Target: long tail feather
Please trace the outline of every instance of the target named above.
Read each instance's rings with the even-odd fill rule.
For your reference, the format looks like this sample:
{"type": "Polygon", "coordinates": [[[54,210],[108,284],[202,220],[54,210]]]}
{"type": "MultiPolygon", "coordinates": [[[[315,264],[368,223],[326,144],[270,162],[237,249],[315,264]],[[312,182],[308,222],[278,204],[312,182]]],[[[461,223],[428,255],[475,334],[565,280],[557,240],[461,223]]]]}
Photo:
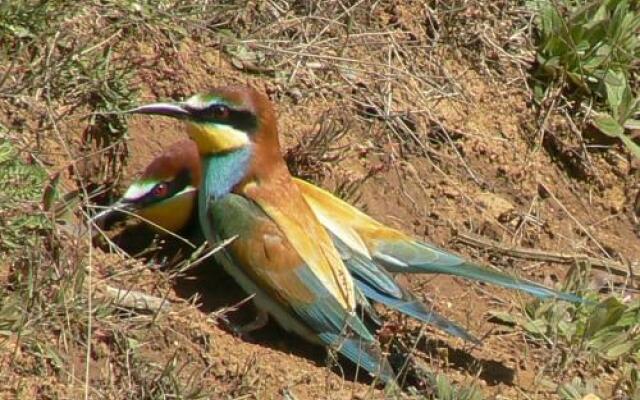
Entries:
{"type": "Polygon", "coordinates": [[[330,343],[334,343],[335,349],[354,363],[373,375],[379,377],[384,383],[394,385],[396,377],[386,358],[381,352],[377,346],[369,342],[363,341],[356,338],[347,338],[340,336],[326,333],[321,335],[322,339],[330,343]]]}
{"type": "Polygon", "coordinates": [[[376,262],[350,251],[342,241],[334,236],[333,239],[349,271],[354,278],[358,289],[365,297],[405,314],[422,322],[433,325],[444,331],[468,341],[480,344],[480,341],[471,335],[459,326],[440,315],[430,310],[409,292],[401,287],[386,270],[382,268],[376,262]]]}
{"type": "Polygon", "coordinates": [[[472,342],[476,344],[481,344],[481,341],[476,338],[461,327],[433,311],[429,311],[422,303],[414,299],[396,299],[379,292],[356,279],[356,283],[358,287],[368,298],[420,321],[434,326],[450,334],[461,338],[466,341],[472,342]]]}
{"type": "Polygon", "coordinates": [[[554,298],[576,303],[580,303],[584,301],[581,297],[571,293],[560,292],[537,283],[510,276],[506,274],[476,265],[467,262],[463,259],[433,246],[415,242],[379,242],[371,256],[380,263],[390,272],[415,273],[438,273],[460,277],[522,291],[543,299],[554,298]]]}

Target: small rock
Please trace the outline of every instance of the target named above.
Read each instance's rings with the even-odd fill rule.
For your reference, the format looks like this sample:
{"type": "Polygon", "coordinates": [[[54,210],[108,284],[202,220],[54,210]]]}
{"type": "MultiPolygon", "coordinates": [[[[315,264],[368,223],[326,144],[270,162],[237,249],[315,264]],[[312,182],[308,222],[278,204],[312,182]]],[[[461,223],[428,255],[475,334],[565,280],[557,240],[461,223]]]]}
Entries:
{"type": "Polygon", "coordinates": [[[607,190],[604,195],[604,199],[609,209],[613,213],[617,213],[621,212],[624,206],[625,200],[625,193],[623,189],[619,186],[614,186],[607,190]]]}
{"type": "Polygon", "coordinates": [[[487,192],[485,192],[480,194],[476,197],[476,201],[480,204],[481,207],[485,209],[488,214],[495,219],[498,220],[512,212],[514,210],[514,206],[510,202],[496,194],[487,192]]]}
{"type": "Polygon", "coordinates": [[[303,96],[302,91],[298,88],[292,88],[287,91],[287,94],[291,97],[294,102],[294,104],[299,104],[303,98],[303,96]]]}

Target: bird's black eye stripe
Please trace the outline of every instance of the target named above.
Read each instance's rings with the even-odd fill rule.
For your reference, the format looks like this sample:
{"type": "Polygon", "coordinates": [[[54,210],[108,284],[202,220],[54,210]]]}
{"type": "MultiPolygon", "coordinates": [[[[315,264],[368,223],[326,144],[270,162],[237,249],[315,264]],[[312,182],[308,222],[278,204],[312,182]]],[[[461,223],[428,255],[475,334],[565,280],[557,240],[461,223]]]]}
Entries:
{"type": "Polygon", "coordinates": [[[223,104],[213,104],[202,110],[203,114],[214,120],[223,121],[227,120],[231,113],[231,109],[227,106],[223,104]]]}
{"type": "Polygon", "coordinates": [[[182,169],[173,180],[158,183],[158,185],[163,184],[167,185],[167,189],[164,196],[158,198],[155,194],[153,189],[151,190],[136,202],[141,206],[144,206],[170,198],[186,188],[187,186],[191,184],[191,172],[187,169],[182,169]]]}
{"type": "Polygon", "coordinates": [[[188,107],[187,109],[194,120],[202,122],[211,122],[228,125],[235,129],[249,133],[255,132],[258,122],[256,117],[252,112],[245,110],[239,110],[220,104],[215,104],[202,109],[188,107]]]}

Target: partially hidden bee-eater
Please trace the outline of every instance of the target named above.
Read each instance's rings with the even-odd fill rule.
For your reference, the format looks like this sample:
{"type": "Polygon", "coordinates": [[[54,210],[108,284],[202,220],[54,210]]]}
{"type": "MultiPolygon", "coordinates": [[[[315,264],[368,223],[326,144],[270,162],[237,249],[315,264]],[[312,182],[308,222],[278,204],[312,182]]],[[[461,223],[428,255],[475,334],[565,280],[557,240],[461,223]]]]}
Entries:
{"type": "Polygon", "coordinates": [[[134,109],[131,113],[164,115],[185,121],[188,135],[196,142],[202,166],[201,186],[198,195],[198,221],[207,240],[211,243],[233,239],[225,248],[215,254],[216,259],[247,293],[254,295],[253,300],[258,309],[274,318],[285,330],[293,332],[309,341],[335,349],[361,367],[388,383],[395,382],[394,374],[374,337],[356,312],[358,291],[329,234],[319,221],[293,181],[281,155],[275,113],[268,98],[256,90],[248,87],[224,87],[214,89],[207,93],[194,95],[185,102],[148,104],[134,109]]]}

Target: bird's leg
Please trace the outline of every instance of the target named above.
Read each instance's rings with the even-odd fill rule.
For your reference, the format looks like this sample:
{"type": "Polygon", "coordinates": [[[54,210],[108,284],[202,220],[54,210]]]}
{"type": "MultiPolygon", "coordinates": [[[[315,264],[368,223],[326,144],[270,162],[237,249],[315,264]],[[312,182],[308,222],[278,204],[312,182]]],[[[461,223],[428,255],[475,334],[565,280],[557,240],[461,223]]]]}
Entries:
{"type": "Polygon", "coordinates": [[[269,320],[269,316],[267,312],[261,309],[257,309],[257,313],[255,319],[252,321],[237,328],[237,331],[245,336],[248,332],[249,333],[262,328],[267,325],[269,320]]]}
{"type": "Polygon", "coordinates": [[[256,309],[256,315],[254,320],[246,324],[242,325],[234,325],[236,324],[230,326],[234,333],[239,336],[245,340],[251,341],[252,339],[249,333],[262,328],[267,324],[269,320],[269,316],[267,312],[259,308],[254,304],[254,308],[256,309]]]}

